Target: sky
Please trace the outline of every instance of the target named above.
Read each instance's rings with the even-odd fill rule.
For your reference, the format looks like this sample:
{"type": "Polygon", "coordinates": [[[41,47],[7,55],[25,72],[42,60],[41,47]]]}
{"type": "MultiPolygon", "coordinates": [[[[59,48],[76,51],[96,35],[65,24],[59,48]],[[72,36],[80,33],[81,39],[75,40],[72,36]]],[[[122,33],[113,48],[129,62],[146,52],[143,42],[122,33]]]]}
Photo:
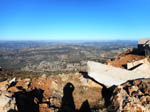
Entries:
{"type": "Polygon", "coordinates": [[[150,0],[0,0],[0,40],[137,40],[142,38],[146,38],[150,37],[150,0]]]}

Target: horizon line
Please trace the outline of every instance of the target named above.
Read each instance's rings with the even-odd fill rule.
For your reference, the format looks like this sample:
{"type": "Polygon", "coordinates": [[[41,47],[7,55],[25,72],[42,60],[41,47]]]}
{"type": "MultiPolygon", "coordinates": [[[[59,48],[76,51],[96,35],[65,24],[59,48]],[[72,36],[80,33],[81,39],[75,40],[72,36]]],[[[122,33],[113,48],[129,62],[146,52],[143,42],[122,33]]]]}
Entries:
{"type": "MultiPolygon", "coordinates": [[[[83,39],[79,40],[75,40],[77,39],[71,40],[68,39],[68,40],[63,39],[65,40],[60,40],[62,39],[58,40],[59,39],[54,40],[55,39],[44,40],[40,39],[42,40],[35,40],[37,39],[33,40],[32,39],[30,40],[0,40],[1,41],[136,41],[141,40],[139,39],[112,39],[108,40],[110,39],[104,40],[100,39],[86,40],[81,40],[83,39]]],[[[141,38],[141,39],[145,39],[146,38],[141,38]]]]}

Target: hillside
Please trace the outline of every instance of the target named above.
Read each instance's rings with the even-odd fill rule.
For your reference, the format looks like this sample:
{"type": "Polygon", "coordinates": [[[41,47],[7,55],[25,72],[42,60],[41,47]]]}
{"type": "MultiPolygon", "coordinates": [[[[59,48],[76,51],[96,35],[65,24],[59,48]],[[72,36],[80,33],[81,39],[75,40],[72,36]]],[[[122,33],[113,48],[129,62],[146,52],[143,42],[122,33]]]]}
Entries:
{"type": "Polygon", "coordinates": [[[7,41],[2,42],[4,41],[0,42],[0,66],[3,68],[15,71],[19,71],[48,72],[56,72],[75,71],[79,71],[83,68],[84,69],[88,60],[96,60],[103,63],[107,61],[107,59],[111,59],[114,56],[124,51],[129,48],[134,47],[136,47],[136,41],[119,41],[94,42],[78,41],[72,42],[68,42],[62,41],[64,42],[54,41],[47,42],[45,41],[7,41]]]}
{"type": "MultiPolygon", "coordinates": [[[[42,73],[28,72],[11,72],[7,70],[1,68],[0,75],[6,78],[1,80],[5,80],[0,83],[0,111],[3,112],[116,112],[116,111],[120,112],[124,111],[135,112],[150,112],[149,105],[150,100],[149,93],[149,85],[150,79],[143,79],[131,80],[124,83],[120,85],[107,88],[103,85],[97,82],[93,79],[87,76],[87,72],[58,74],[51,75],[47,75],[42,73]],[[18,77],[17,78],[12,77],[18,77]]],[[[109,60],[106,64],[111,66],[118,67],[125,69],[123,65],[127,64],[129,62],[142,59],[145,57],[134,54],[132,49],[129,50],[124,52],[114,57],[114,60],[109,60]]]]}

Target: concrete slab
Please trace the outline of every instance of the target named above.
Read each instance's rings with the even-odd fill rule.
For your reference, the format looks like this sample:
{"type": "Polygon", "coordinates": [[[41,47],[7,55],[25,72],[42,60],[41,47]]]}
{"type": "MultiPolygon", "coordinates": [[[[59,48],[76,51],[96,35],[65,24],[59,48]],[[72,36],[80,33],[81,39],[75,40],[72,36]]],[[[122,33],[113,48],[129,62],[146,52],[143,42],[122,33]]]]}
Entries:
{"type": "Polygon", "coordinates": [[[143,64],[134,69],[133,71],[136,72],[143,74],[146,74],[144,75],[149,74],[150,74],[150,63],[147,59],[143,64]]]}
{"type": "Polygon", "coordinates": [[[127,69],[131,69],[140,64],[143,64],[148,62],[147,58],[141,60],[130,62],[132,63],[127,63],[127,69]]]}
{"type": "Polygon", "coordinates": [[[119,85],[127,81],[127,80],[131,80],[141,78],[150,78],[150,74],[145,74],[134,71],[129,71],[124,69],[118,68],[103,64],[96,62],[90,61],[89,60],[87,64],[88,66],[88,75],[100,83],[105,85],[106,87],[110,87],[114,85],[119,85]]]}

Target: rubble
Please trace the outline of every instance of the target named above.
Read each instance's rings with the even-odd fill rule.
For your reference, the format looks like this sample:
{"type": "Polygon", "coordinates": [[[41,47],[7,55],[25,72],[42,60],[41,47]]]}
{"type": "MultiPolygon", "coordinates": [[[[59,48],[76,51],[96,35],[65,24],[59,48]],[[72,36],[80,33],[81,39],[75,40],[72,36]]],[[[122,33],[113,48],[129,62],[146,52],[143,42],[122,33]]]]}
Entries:
{"type": "Polygon", "coordinates": [[[139,79],[135,80],[132,80],[128,81],[121,85],[116,87],[112,93],[112,95],[110,99],[110,103],[108,107],[109,112],[149,112],[150,110],[150,79],[139,79]]]}
{"type": "Polygon", "coordinates": [[[105,64],[116,67],[126,69],[127,67],[127,63],[132,63],[130,62],[141,60],[145,58],[145,56],[138,55],[131,52],[135,52],[134,49],[130,49],[118,55],[114,56],[114,60],[110,60],[105,63],[105,64]]]}
{"type": "MultiPolygon", "coordinates": [[[[133,63],[131,67],[129,68],[134,70],[127,70],[110,66],[108,65],[102,64],[95,62],[89,61],[88,64],[88,74],[91,78],[107,87],[105,92],[103,93],[105,94],[104,96],[107,107],[107,111],[110,112],[149,112],[150,110],[150,65],[150,64],[146,57],[145,59],[140,60],[133,63]]],[[[131,63],[128,64],[131,65],[131,63]]]]}
{"type": "MultiPolygon", "coordinates": [[[[84,78],[81,73],[76,73],[74,74],[67,74],[53,75],[44,77],[42,76],[38,78],[30,79],[13,79],[10,81],[5,81],[0,83],[0,112],[52,112],[61,112],[63,109],[66,112],[69,110],[69,112],[75,110],[73,111],[78,111],[81,109],[84,111],[88,105],[101,105],[103,104],[99,104],[102,100],[103,99],[101,95],[102,86],[98,85],[94,82],[89,79],[86,79],[88,83],[85,85],[83,80],[84,78]],[[69,92],[69,88],[71,84],[74,88],[71,93],[71,95],[69,92]],[[70,107],[70,103],[75,106],[70,107]],[[68,101],[72,96],[73,100],[69,100],[68,101]],[[12,82],[16,82],[13,84],[12,86],[12,82]],[[69,94],[69,95],[66,96],[66,94],[69,94]],[[10,84],[8,83],[11,82],[10,84]],[[67,103],[70,102],[69,104],[67,103]]],[[[105,108],[104,104],[103,106],[98,109],[101,109],[105,108]]],[[[88,107],[92,109],[92,106],[88,107]]]]}
{"type": "Polygon", "coordinates": [[[0,86],[0,112],[8,112],[12,110],[15,111],[17,111],[16,101],[14,97],[13,98],[13,94],[8,91],[7,90],[9,86],[9,83],[6,81],[5,81],[1,83],[0,86]]]}
{"type": "Polygon", "coordinates": [[[104,112],[108,111],[109,112],[150,112],[150,68],[149,70],[150,65],[149,61],[143,56],[138,56],[131,54],[130,50],[117,56],[116,56],[114,60],[111,60],[104,64],[99,63],[90,61],[88,63],[88,70],[85,70],[83,73],[63,74],[47,76],[49,75],[44,74],[40,77],[31,79],[20,79],[14,78],[9,81],[7,80],[0,83],[0,112],[89,112],[93,111],[96,112],[100,111],[104,112]],[[126,70],[124,66],[131,70],[126,70]],[[88,75],[86,72],[88,71],[88,75]]]}
{"type": "Polygon", "coordinates": [[[15,100],[10,93],[6,92],[5,94],[5,92],[1,92],[0,97],[0,112],[10,112],[8,111],[12,110],[16,111],[17,110],[16,101],[15,100]]]}

